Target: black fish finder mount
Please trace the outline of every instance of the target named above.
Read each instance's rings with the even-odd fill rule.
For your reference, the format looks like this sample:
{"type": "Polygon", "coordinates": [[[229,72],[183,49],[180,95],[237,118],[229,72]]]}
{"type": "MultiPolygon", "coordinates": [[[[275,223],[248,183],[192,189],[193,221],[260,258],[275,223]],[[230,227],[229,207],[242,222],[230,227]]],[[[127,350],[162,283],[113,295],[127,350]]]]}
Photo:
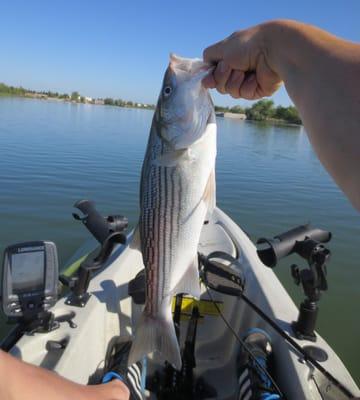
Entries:
{"type": "Polygon", "coordinates": [[[94,272],[102,268],[117,244],[126,244],[127,238],[124,232],[128,226],[128,219],[120,215],[112,215],[104,217],[99,213],[95,207],[95,203],[88,200],[81,200],[75,203],[74,207],[80,210],[83,214],[83,217],[73,212],[73,216],[76,220],[81,221],[90,232],[101,245],[97,255],[91,254],[83,261],[75,275],[70,277],[63,275],[59,277],[60,282],[71,290],[71,295],[66,299],[66,304],[79,307],[84,307],[90,297],[90,293],[88,293],[88,289],[90,281],[94,272]]]}
{"type": "Polygon", "coordinates": [[[331,233],[308,225],[303,225],[276,236],[272,239],[260,238],[257,242],[258,248],[257,252],[259,257],[264,264],[269,267],[274,268],[280,259],[291,254],[296,254],[307,261],[309,268],[301,268],[295,264],[291,265],[291,273],[296,285],[301,285],[306,297],[301,303],[298,318],[292,325],[293,330],[297,338],[316,342],[316,336],[315,331],[318,313],[318,303],[322,293],[328,289],[326,277],[327,273],[326,266],[329,261],[331,252],[322,244],[331,241],[331,233]]]}

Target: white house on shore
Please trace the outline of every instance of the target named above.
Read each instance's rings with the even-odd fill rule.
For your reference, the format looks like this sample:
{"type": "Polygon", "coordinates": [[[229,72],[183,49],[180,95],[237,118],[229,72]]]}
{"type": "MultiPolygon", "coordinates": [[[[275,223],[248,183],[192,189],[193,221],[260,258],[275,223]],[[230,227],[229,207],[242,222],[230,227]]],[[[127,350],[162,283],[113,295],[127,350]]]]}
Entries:
{"type": "Polygon", "coordinates": [[[225,118],[238,119],[242,120],[246,120],[246,114],[238,113],[225,112],[224,115],[225,118]]]}
{"type": "Polygon", "coordinates": [[[221,117],[233,119],[246,120],[246,115],[241,113],[222,112],[218,112],[217,111],[216,116],[221,117]]]}

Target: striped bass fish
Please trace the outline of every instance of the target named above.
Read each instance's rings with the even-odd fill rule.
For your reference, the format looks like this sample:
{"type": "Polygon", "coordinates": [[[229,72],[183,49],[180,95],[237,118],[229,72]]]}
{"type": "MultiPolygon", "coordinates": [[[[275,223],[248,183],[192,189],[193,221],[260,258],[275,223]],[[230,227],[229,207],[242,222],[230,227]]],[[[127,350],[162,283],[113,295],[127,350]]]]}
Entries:
{"type": "Polygon", "coordinates": [[[171,55],[154,115],[142,170],[140,194],[140,220],[134,236],[132,247],[140,249],[145,267],[146,281],[146,301],[143,313],[139,320],[129,357],[129,365],[135,362],[152,352],[159,361],[167,361],[177,369],[181,369],[181,357],[172,317],[171,305],[173,296],[179,293],[187,293],[197,298],[200,298],[200,291],[197,250],[201,231],[207,214],[215,208],[215,184],[216,130],[214,107],[209,93],[202,85],[202,79],[208,74],[212,67],[199,59],[186,59],[171,55]]]}

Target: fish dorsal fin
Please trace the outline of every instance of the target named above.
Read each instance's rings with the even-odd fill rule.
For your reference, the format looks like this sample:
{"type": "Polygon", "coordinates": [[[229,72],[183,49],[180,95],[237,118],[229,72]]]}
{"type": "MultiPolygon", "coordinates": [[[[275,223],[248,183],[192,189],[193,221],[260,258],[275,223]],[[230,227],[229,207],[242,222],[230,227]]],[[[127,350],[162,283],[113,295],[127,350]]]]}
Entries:
{"type": "Polygon", "coordinates": [[[203,199],[206,204],[208,208],[208,212],[211,214],[216,206],[216,187],[215,174],[215,170],[213,169],[210,174],[204,191],[203,198],[203,199]]]}

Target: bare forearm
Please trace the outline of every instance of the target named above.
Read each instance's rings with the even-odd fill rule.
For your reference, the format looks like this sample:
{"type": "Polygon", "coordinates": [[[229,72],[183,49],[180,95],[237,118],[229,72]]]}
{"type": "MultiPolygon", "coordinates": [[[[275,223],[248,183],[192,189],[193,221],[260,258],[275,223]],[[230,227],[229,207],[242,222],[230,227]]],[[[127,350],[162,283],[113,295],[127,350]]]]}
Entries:
{"type": "Polygon", "coordinates": [[[360,209],[360,180],[358,176],[360,169],[360,45],[344,41],[317,28],[303,24],[290,21],[270,22],[268,28],[271,33],[271,45],[269,42],[269,62],[271,66],[282,78],[289,94],[300,113],[310,140],[320,160],[352,202],[354,206],[360,209]]]}
{"type": "Polygon", "coordinates": [[[86,386],[74,383],[44,369],[24,363],[5,353],[0,350],[0,400],[67,400],[71,399],[82,400],[125,400],[129,398],[129,392],[122,382],[118,381],[111,382],[105,385],[93,386],[86,386]]]}
{"type": "Polygon", "coordinates": [[[40,368],[24,363],[5,353],[0,352],[0,369],[1,373],[0,382],[0,398],[6,400],[15,400],[19,399],[26,400],[49,399],[54,400],[63,400],[72,398],[83,399],[85,400],[85,396],[83,395],[81,386],[63,379],[59,377],[55,374],[40,368]]]}
{"type": "Polygon", "coordinates": [[[289,94],[300,113],[311,142],[320,160],[356,207],[360,210],[360,180],[358,176],[360,169],[360,45],[342,40],[318,28],[293,21],[280,20],[264,23],[251,28],[235,32],[230,36],[204,50],[204,59],[217,65],[214,70],[203,82],[206,87],[215,88],[221,93],[228,93],[235,98],[240,97],[251,100],[272,95],[283,81],[289,94]]]}

